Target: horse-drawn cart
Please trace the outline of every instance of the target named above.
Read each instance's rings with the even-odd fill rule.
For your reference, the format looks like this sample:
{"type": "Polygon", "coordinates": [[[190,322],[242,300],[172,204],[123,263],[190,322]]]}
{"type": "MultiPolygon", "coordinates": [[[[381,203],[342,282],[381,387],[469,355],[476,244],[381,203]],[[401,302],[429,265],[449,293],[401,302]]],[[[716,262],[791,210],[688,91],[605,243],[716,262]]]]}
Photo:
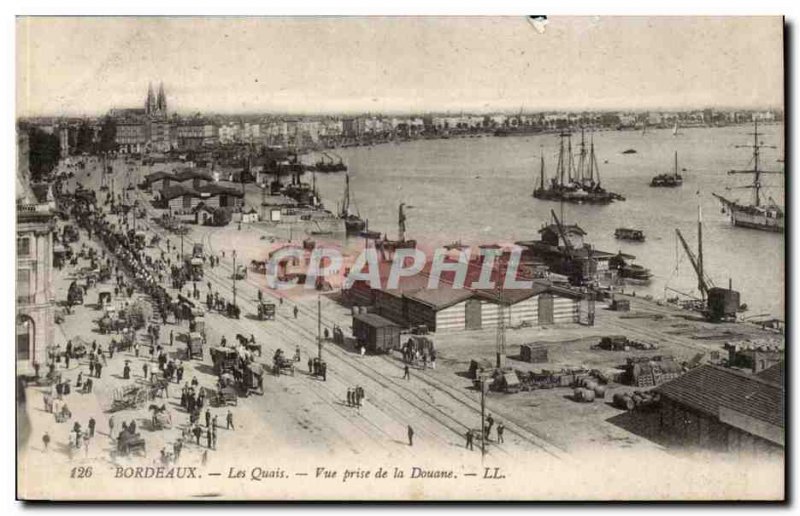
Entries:
{"type": "Polygon", "coordinates": [[[262,348],[261,344],[257,343],[252,335],[250,338],[248,338],[241,334],[237,334],[236,337],[240,345],[250,352],[257,353],[260,358],[262,355],[262,348]]]}
{"type": "Polygon", "coordinates": [[[187,360],[191,360],[195,358],[202,360],[203,356],[203,348],[204,340],[202,334],[195,332],[191,332],[186,335],[186,356],[187,360]]]}
{"type": "Polygon", "coordinates": [[[284,373],[294,376],[294,361],[284,355],[281,349],[278,349],[275,353],[273,357],[273,373],[278,376],[284,373]]]}
{"type": "Polygon", "coordinates": [[[258,306],[258,318],[261,320],[275,320],[276,307],[274,303],[268,303],[261,301],[258,306]]]}
{"type": "Polygon", "coordinates": [[[141,386],[132,385],[114,390],[112,405],[110,409],[111,412],[127,409],[139,409],[149,398],[149,391],[141,386]]]}
{"type": "Polygon", "coordinates": [[[140,451],[143,456],[146,452],[146,448],[145,441],[139,433],[133,434],[126,431],[121,433],[117,440],[117,452],[123,455],[127,455],[133,452],[138,452],[140,451]]]}

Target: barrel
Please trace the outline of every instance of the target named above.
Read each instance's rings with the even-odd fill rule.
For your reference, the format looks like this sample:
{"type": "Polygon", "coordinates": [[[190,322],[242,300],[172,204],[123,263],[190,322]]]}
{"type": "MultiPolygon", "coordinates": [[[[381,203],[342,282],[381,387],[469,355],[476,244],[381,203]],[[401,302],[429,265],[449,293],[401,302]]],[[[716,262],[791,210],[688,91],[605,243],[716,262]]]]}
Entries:
{"type": "Polygon", "coordinates": [[[624,410],[632,410],[634,407],[634,403],[632,399],[628,394],[621,393],[617,393],[613,395],[613,402],[614,406],[624,410]]]}
{"type": "Polygon", "coordinates": [[[595,393],[593,390],[586,388],[588,389],[583,389],[582,397],[583,395],[583,401],[588,402],[593,402],[595,399],[595,393]]]}
{"type": "Polygon", "coordinates": [[[581,388],[575,388],[573,392],[573,399],[580,402],[583,401],[583,389],[581,388]]]}
{"type": "Polygon", "coordinates": [[[590,390],[594,390],[599,384],[595,381],[593,379],[587,378],[588,379],[584,379],[583,385],[586,389],[590,390]]]}
{"type": "Polygon", "coordinates": [[[600,385],[596,385],[593,390],[595,394],[598,398],[604,398],[605,396],[606,390],[605,386],[600,385]]]}

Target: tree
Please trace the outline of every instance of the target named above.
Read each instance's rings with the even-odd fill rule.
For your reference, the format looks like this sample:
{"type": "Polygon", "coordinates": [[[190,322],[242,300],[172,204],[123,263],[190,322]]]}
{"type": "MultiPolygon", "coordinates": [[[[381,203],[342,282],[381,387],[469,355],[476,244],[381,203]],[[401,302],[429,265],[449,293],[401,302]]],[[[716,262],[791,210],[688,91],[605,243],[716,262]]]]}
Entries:
{"type": "Polygon", "coordinates": [[[215,226],[224,226],[230,223],[232,216],[229,210],[219,207],[214,210],[212,220],[212,224],[215,226]]]}
{"type": "Polygon", "coordinates": [[[28,128],[29,142],[29,165],[31,176],[31,182],[37,182],[46,181],[60,159],[60,146],[59,139],[56,135],[48,134],[41,130],[35,127],[28,128]]]}

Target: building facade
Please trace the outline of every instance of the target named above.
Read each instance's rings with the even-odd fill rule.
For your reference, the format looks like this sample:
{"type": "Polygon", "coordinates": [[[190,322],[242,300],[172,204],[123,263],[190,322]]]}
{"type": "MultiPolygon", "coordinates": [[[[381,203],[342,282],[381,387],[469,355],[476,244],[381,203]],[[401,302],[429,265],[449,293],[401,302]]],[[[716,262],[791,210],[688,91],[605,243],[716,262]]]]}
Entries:
{"type": "Polygon", "coordinates": [[[46,365],[47,349],[54,341],[54,325],[52,279],[52,270],[54,217],[52,200],[36,194],[31,187],[28,165],[28,141],[27,134],[20,132],[18,139],[17,204],[16,269],[16,361],[18,374],[31,374],[34,370],[33,364],[46,365]]]}

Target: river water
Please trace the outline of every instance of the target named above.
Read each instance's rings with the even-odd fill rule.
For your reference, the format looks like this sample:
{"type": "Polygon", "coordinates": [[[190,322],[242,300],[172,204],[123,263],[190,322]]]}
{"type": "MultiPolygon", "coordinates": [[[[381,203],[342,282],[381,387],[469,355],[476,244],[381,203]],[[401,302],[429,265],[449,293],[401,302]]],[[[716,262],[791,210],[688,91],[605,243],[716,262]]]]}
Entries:
{"type": "MultiPolygon", "coordinates": [[[[605,206],[564,204],[565,222],[579,224],[588,234],[585,241],[604,251],[634,254],[638,263],[651,269],[655,277],[649,285],[635,287],[637,292],[661,299],[675,294],[664,287],[697,294],[696,277],[674,234],[678,227],[696,251],[698,203],[702,206],[705,270],[717,286],[727,286],[729,277],[749,308],[747,316],[766,314],[784,317],[784,235],[733,227],[710,192],[744,200],[750,199],[751,190],[726,190],[726,186],[744,185],[752,176],[728,176],[727,170],[749,168],[751,150],[734,148],[752,142],[752,126],[717,128],[685,128],[675,137],[670,130],[596,132],[593,139],[604,188],[624,195],[628,200],[605,206]],[[684,180],[682,188],[649,188],[651,176],[673,171],[673,153],[677,150],[684,180]],[[647,242],[638,244],[614,239],[616,227],[630,227],[644,230],[647,242]],[[625,149],[636,149],[636,154],[621,154],[625,149]]],[[[370,228],[396,236],[398,203],[403,202],[412,207],[407,211],[408,236],[429,245],[440,245],[459,240],[466,244],[503,243],[538,238],[538,229],[550,219],[550,210],[562,213],[559,202],[534,199],[531,194],[539,175],[541,153],[545,158],[545,173],[554,173],[560,139],[554,134],[528,136],[461,138],[416,141],[336,150],[349,166],[352,192],[360,215],[369,219],[370,228]]],[[[318,189],[329,210],[342,198],[344,174],[317,174],[318,189]]],[[[782,176],[769,176],[764,182],[775,186],[763,192],[783,204],[782,176]]],[[[780,145],[783,125],[762,126],[764,143],[780,145]]],[[[780,170],[779,149],[763,149],[762,168],[780,170]]],[[[573,136],[573,150],[579,139],[573,136]]]]}

